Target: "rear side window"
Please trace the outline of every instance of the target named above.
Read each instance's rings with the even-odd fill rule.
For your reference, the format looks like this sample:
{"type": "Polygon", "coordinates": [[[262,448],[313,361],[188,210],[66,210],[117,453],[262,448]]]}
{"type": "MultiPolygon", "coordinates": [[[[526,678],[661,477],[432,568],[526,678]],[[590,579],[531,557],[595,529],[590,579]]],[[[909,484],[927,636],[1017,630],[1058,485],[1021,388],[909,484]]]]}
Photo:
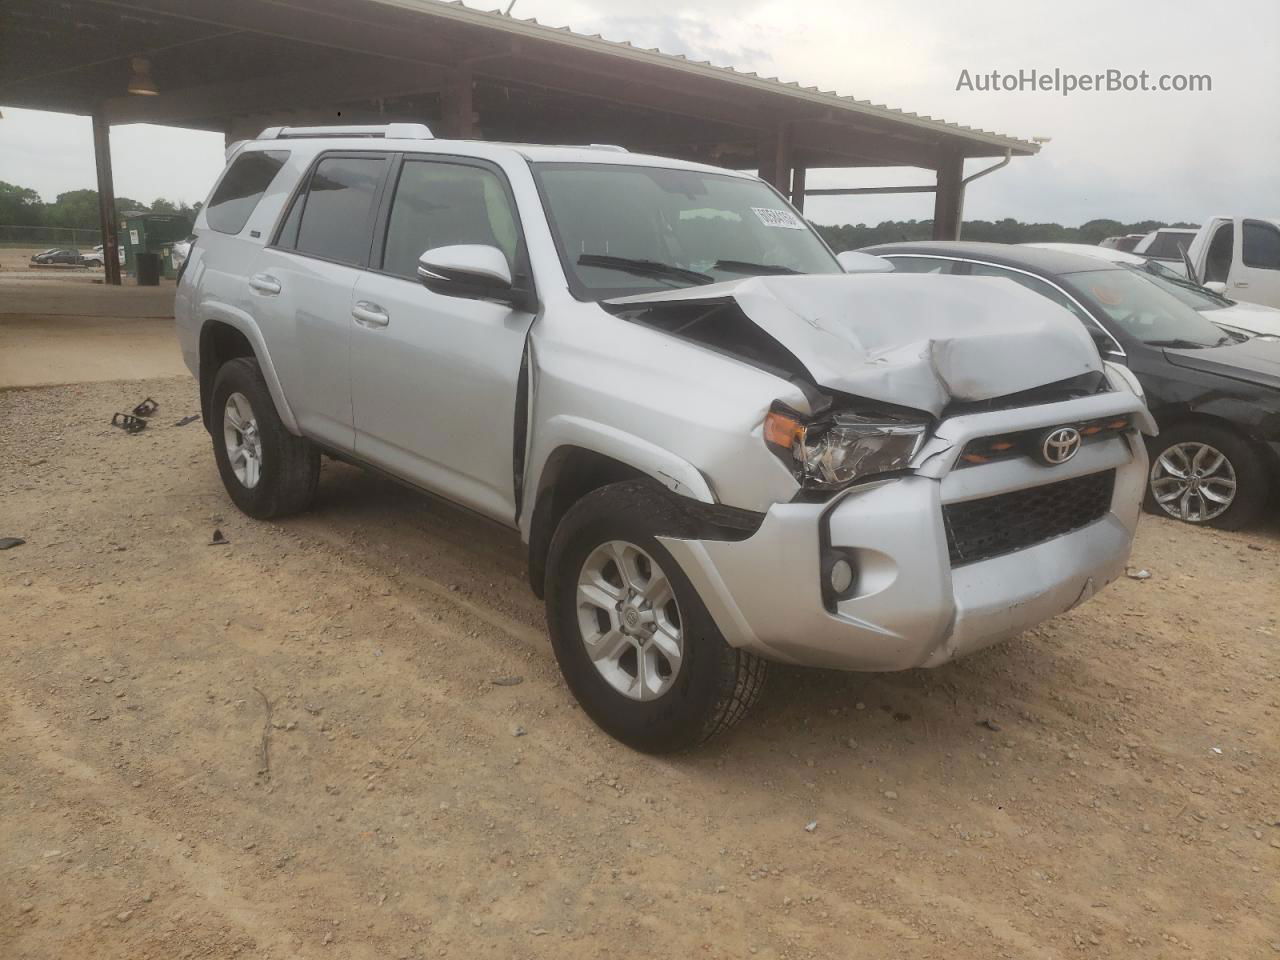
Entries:
{"type": "Polygon", "coordinates": [[[1270,224],[1258,221],[1245,220],[1242,229],[1243,240],[1242,249],[1242,258],[1246,267],[1274,270],[1280,270],[1280,230],[1270,224]]]}
{"type": "MultiPolygon", "coordinates": [[[[295,248],[298,252],[343,263],[363,266],[367,261],[375,202],[388,162],[387,156],[337,156],[320,159],[311,176],[297,225],[297,237],[295,248]]],[[[296,211],[291,211],[280,240],[286,242],[296,211]]]]}
{"type": "Polygon", "coordinates": [[[950,274],[952,269],[952,262],[950,261],[920,256],[899,256],[885,255],[893,262],[896,273],[943,274],[950,274]]]}
{"type": "Polygon", "coordinates": [[[242,230],[255,207],[290,155],[287,151],[254,151],[241,154],[230,166],[210,200],[206,212],[206,221],[212,230],[229,234],[237,234],[242,230]]]}

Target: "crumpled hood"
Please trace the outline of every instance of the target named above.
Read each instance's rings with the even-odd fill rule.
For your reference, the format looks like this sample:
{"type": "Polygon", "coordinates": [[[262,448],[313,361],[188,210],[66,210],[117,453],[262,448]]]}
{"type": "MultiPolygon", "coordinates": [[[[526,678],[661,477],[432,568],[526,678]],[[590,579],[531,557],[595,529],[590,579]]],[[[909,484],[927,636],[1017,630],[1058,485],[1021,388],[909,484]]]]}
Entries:
{"type": "Polygon", "coordinates": [[[1102,370],[1099,354],[1082,324],[1066,310],[1011,281],[1001,278],[903,274],[757,276],[744,280],[609,300],[612,310],[675,303],[736,301],[744,315],[796,356],[819,386],[939,415],[951,401],[982,401],[1102,370]]]}

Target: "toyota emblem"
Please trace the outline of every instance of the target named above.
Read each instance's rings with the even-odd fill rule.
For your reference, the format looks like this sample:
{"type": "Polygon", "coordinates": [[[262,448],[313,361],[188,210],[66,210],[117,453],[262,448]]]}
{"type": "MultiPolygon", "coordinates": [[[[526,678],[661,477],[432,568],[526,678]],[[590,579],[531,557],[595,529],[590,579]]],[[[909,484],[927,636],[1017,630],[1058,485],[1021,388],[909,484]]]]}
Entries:
{"type": "Polygon", "coordinates": [[[1064,464],[1073,458],[1080,449],[1082,441],[1080,432],[1075,427],[1059,427],[1046,432],[1041,441],[1039,451],[1039,459],[1046,465],[1054,466],[1064,464]]]}

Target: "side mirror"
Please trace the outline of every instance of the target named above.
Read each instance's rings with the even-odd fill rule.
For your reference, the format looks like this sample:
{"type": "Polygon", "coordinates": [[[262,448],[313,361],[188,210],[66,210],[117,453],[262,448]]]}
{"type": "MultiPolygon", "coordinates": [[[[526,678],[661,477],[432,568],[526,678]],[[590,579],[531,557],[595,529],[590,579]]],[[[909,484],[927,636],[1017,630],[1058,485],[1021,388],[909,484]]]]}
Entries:
{"type": "Polygon", "coordinates": [[[518,309],[531,309],[531,292],[515,287],[506,255],[496,247],[476,244],[440,246],[426,251],[419,258],[417,274],[424,286],[436,293],[470,299],[489,300],[507,304],[518,309]]]}
{"type": "Polygon", "coordinates": [[[855,251],[845,251],[837,254],[837,260],[847,274],[893,272],[895,268],[893,263],[885,258],[855,251]]]}
{"type": "Polygon", "coordinates": [[[1219,281],[1209,281],[1203,284],[1204,288],[1220,296],[1225,296],[1227,287],[1225,282],[1219,281]]]}

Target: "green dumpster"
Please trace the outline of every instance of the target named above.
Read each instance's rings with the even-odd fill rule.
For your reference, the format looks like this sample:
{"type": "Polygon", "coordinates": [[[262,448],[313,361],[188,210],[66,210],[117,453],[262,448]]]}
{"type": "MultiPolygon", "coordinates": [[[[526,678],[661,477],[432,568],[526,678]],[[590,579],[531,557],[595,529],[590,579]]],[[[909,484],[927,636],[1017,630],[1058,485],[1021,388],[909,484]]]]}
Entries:
{"type": "MultiPolygon", "coordinates": [[[[182,215],[136,212],[125,215],[121,232],[121,242],[125,252],[125,271],[142,282],[142,275],[139,270],[139,256],[145,254],[155,255],[159,261],[158,276],[172,278],[177,274],[172,265],[171,248],[174,243],[187,239],[191,235],[192,223],[190,218],[182,215]]],[[[149,262],[143,268],[149,281],[153,264],[149,262]]]]}

